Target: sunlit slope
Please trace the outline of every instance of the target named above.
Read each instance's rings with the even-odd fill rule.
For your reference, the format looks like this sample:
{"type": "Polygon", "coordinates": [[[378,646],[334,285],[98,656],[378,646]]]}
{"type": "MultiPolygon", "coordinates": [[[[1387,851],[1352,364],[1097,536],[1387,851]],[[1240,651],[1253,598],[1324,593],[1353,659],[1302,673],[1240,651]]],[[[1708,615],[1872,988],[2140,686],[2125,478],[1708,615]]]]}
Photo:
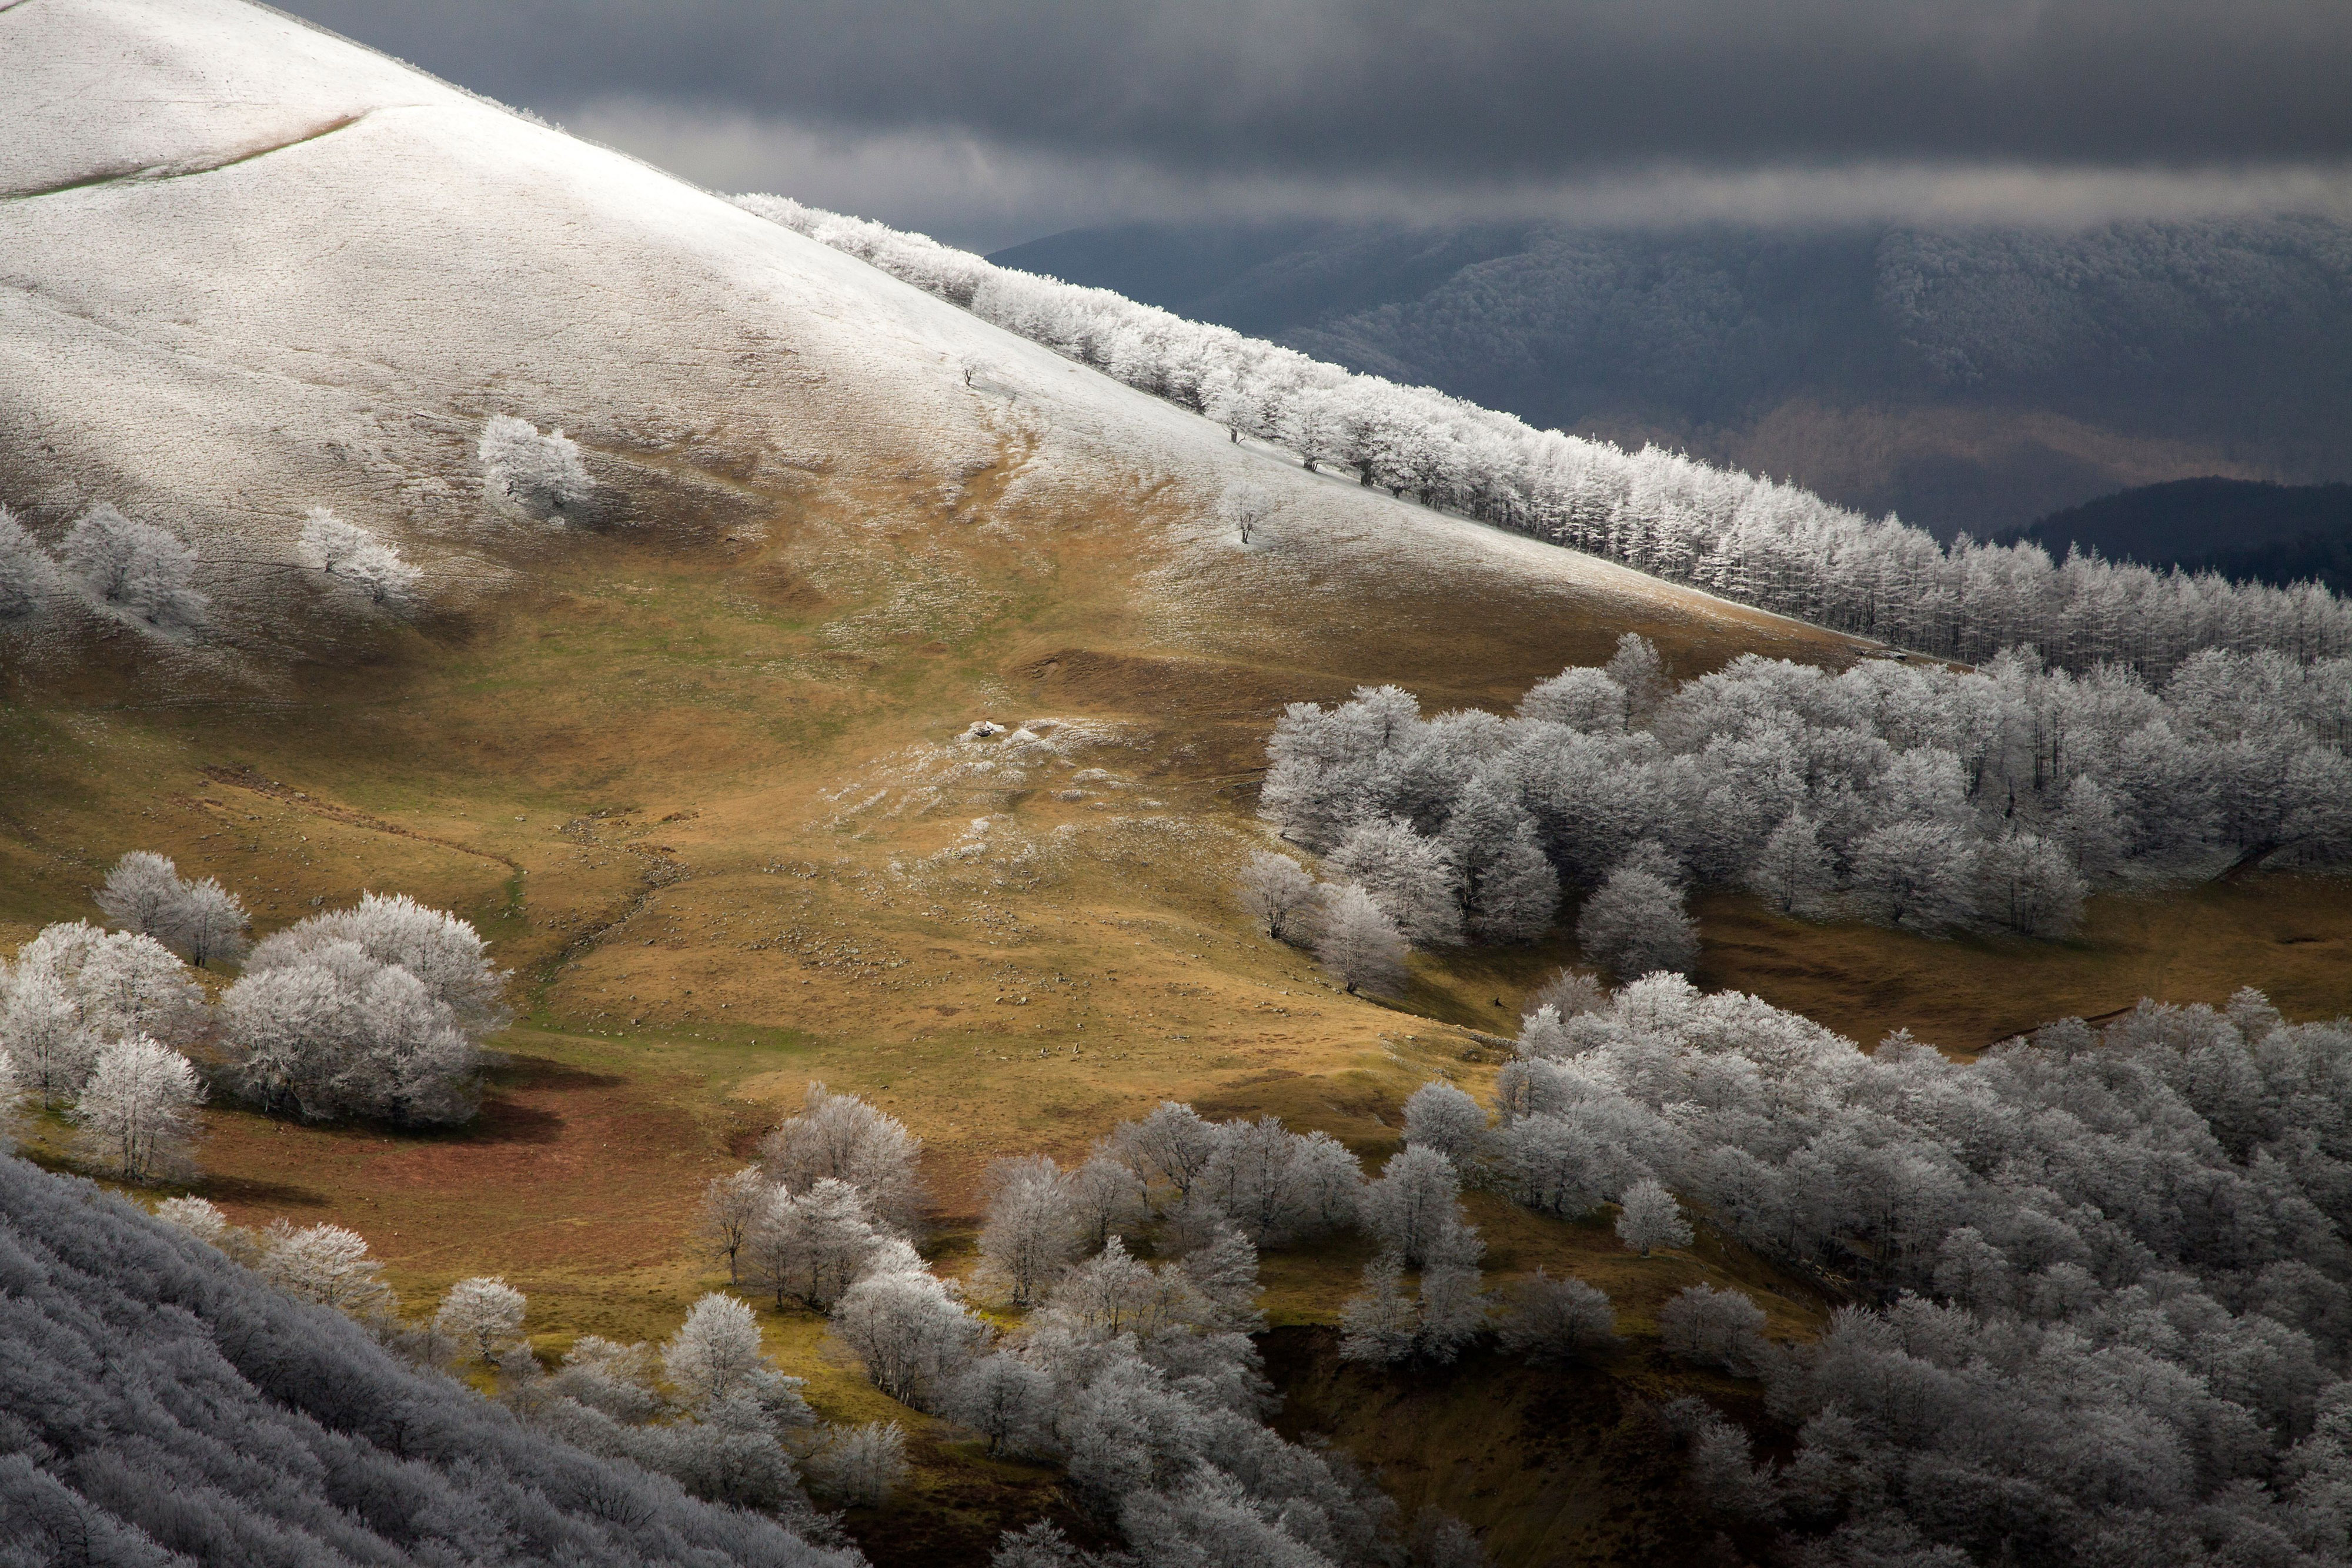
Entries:
{"type": "Polygon", "coordinates": [[[49,529],[101,498],[184,531],[205,550],[202,586],[222,601],[211,657],[272,645],[300,580],[280,570],[304,508],[321,504],[392,535],[429,567],[445,606],[533,569],[548,542],[486,504],[471,448],[485,416],[510,413],[573,434],[603,484],[592,519],[605,528],[761,529],[780,497],[919,480],[954,491],[981,468],[996,468],[988,515],[1009,520],[1070,494],[1172,494],[1171,541],[1220,549],[1205,513],[1237,476],[1274,489],[1295,556],[1431,570],[1467,567],[1713,617],[1714,603],[1552,550],[1531,551],[1230,445],[1207,423],[1068,363],[845,257],[623,156],[574,141],[271,12],[226,0],[111,2],[0,10],[0,493],[49,529]]]}

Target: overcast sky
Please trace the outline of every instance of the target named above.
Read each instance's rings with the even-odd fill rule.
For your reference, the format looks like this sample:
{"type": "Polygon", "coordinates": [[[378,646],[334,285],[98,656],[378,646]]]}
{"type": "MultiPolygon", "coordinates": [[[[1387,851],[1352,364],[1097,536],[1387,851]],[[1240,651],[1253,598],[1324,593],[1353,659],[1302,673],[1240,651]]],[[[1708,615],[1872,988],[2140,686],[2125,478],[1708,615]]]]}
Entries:
{"type": "Polygon", "coordinates": [[[1079,225],[1157,215],[1574,215],[1618,221],[1880,216],[2086,221],[2105,216],[2316,208],[2352,215],[2352,0],[1454,0],[1440,5],[1377,0],[280,0],[320,23],[722,190],[768,189],[989,248],[1079,225]]]}

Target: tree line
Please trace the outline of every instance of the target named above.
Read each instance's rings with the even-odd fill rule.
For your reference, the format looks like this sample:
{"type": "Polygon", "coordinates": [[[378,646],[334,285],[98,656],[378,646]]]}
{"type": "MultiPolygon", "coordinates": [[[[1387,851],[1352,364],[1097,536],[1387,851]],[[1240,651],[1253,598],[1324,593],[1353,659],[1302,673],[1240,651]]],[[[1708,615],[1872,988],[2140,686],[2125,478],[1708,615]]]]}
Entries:
{"type": "Polygon", "coordinates": [[[2015,650],[1974,671],[1872,659],[1833,676],[1815,667],[1746,654],[1720,671],[1675,685],[1648,642],[1629,632],[1605,667],[1573,667],[1529,690],[1510,717],[1472,709],[1428,716],[1398,687],[1362,688],[1347,704],[1291,706],[1271,737],[1260,809],[1288,840],[1318,856],[1323,885],[1288,856],[1261,852],[1241,876],[1241,899],[1268,935],[1315,946],[1347,985],[1393,983],[1405,946],[1533,940],[1569,897],[1580,898],[1576,929],[1588,955],[1628,979],[1658,968],[1687,970],[1697,951],[1684,891],[1695,883],[1747,887],[1791,915],[1857,917],[1931,934],[1973,929],[2052,938],[2074,931],[2088,891],[2212,874],[2252,863],[2340,867],[2352,849],[2352,662],[2208,650],[2183,662],[2161,685],[2115,664],[2077,675],[2015,650]]]}
{"type": "Polygon", "coordinates": [[[1866,518],[1790,485],[1725,470],[1650,445],[1636,453],[1547,430],[1430,389],[1405,387],[1118,296],[1003,267],[927,238],[769,195],[743,195],[737,204],[1125,382],[1297,455],[1310,470],[1328,465],[1400,495],[1775,612],[1943,657],[1977,662],[2030,642],[2063,669],[2122,664],[2159,680],[2200,650],[2273,651],[2297,662],[2352,654],[2352,607],[2315,582],[2281,588],[2072,554],[2061,562],[2030,541],[2000,546],[1963,537],[1948,546],[1893,517],[1866,518]]]}

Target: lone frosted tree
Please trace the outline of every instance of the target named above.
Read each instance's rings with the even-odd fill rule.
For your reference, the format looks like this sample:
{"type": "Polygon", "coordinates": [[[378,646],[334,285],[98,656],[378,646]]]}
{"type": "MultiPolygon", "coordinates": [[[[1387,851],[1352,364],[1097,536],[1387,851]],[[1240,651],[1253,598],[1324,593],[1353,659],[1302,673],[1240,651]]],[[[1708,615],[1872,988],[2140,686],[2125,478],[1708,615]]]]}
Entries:
{"type": "Polygon", "coordinates": [[[1361,888],[1347,883],[1332,894],[1315,946],[1317,957],[1350,995],[1366,989],[1385,993],[1402,988],[1407,947],[1394,923],[1361,888]]]}
{"type": "Polygon", "coordinates": [[[1695,1236],[1674,1197],[1655,1179],[1645,1179],[1626,1189],[1621,1201],[1621,1212],[1615,1228],[1622,1240],[1645,1259],[1657,1247],[1688,1247],[1695,1236]]]}
{"type": "Polygon", "coordinates": [[[1261,486],[1243,481],[1229,487],[1222,499],[1221,510],[1229,523],[1235,528],[1240,543],[1245,546],[1253,542],[1255,533],[1273,510],[1273,497],[1261,486]]]}
{"type": "Polygon", "coordinates": [[[1616,871],[1587,900],[1577,925],[1577,938],[1582,950],[1627,981],[1661,969],[1685,974],[1696,961],[1698,947],[1696,924],[1684,909],[1682,890],[1651,871],[1627,867],[1616,871]]]}
{"type": "Polygon", "coordinates": [[[161,630],[191,629],[205,623],[209,601],[192,587],[196,550],[166,529],[126,517],[111,505],[100,503],[79,517],[67,535],[62,552],[66,574],[93,605],[161,630]]]}
{"type": "Polygon", "coordinates": [[[579,447],[559,429],[544,434],[526,421],[508,415],[497,415],[487,421],[476,452],[492,492],[541,520],[562,522],[584,502],[595,486],[581,459],[579,447]]]}
{"type": "Polygon", "coordinates": [[[146,1036],[132,1036],[104,1048],[71,1110],[84,1149],[95,1163],[124,1180],[138,1182],[190,1169],[196,1111],[205,1094],[188,1059],[146,1036]]]}
{"type": "Polygon", "coordinates": [[[312,507],[308,513],[299,538],[299,551],[304,563],[383,609],[404,609],[413,602],[423,573],[368,528],[342,520],[326,507],[312,507]]]}
{"type": "Polygon", "coordinates": [[[1262,850],[1255,852],[1236,881],[1237,896],[1244,911],[1274,939],[1297,944],[1307,939],[1318,894],[1313,878],[1290,857],[1262,850]]]}
{"type": "Polygon", "coordinates": [[[457,1361],[464,1365],[496,1365],[501,1354],[520,1341],[526,1311],[526,1298],[499,1277],[473,1277],[460,1281],[452,1287],[435,1314],[433,1327],[455,1346],[457,1361]]]}

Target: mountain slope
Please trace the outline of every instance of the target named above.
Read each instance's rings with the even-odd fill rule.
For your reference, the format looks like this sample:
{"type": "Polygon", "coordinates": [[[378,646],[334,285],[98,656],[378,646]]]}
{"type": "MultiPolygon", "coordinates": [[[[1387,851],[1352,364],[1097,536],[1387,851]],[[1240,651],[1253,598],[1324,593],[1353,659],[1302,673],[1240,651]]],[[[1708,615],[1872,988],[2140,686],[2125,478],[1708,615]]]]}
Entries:
{"type": "Polygon", "coordinates": [[[2045,517],[2003,537],[2039,543],[2057,558],[2074,549],[2153,565],[2214,570],[2234,580],[2280,583],[2316,578],[2340,593],[2352,591],[2352,485],[2292,486],[2203,476],[2119,492],[2045,517]]]}
{"type": "Polygon", "coordinates": [[[230,647],[268,645],[294,594],[281,571],[303,508],[320,503],[392,533],[433,565],[447,598],[462,603],[545,544],[485,506],[470,447],[484,417],[504,412],[570,431],[608,483],[599,517],[608,526],[756,527],[759,486],[790,490],[915,472],[946,486],[1019,445],[1011,503],[1066,485],[1173,485],[1200,507],[1242,473],[1278,490],[1302,545],[1345,535],[1352,558],[1437,560],[1578,582],[1627,600],[1694,606],[1701,601],[1557,552],[1528,552],[1221,447],[1212,429],[630,160],[584,145],[276,15],[225,0],[176,6],[108,0],[88,6],[21,5],[0,13],[0,69],[33,87],[1,108],[0,262],[0,490],[49,530],[95,499],[184,528],[211,558],[199,584],[223,601],[230,647]]]}
{"type": "Polygon", "coordinates": [[[700,1503],[636,1467],[594,1458],[533,1430],[449,1378],[400,1363],[340,1312],[295,1301],[212,1249],[107,1195],[0,1154],[0,1560],[13,1563],[206,1564],[482,1562],[851,1568],[856,1554],[814,1548],[779,1525],[736,1510],[700,1503]]]}
{"type": "Polygon", "coordinates": [[[2344,226],[2320,219],[2116,225],[2077,232],[1852,225],[1814,230],[1731,225],[1654,232],[1536,223],[1406,227],[1325,224],[1146,225],[1074,231],[997,253],[999,263],[1125,292],[1394,380],[1428,384],[1543,423],[1623,441],[1657,440],[1732,465],[1786,476],[1845,505],[1979,538],[2114,487],[2206,473],[2300,481],[2342,477],[2352,258],[2344,226]]]}

